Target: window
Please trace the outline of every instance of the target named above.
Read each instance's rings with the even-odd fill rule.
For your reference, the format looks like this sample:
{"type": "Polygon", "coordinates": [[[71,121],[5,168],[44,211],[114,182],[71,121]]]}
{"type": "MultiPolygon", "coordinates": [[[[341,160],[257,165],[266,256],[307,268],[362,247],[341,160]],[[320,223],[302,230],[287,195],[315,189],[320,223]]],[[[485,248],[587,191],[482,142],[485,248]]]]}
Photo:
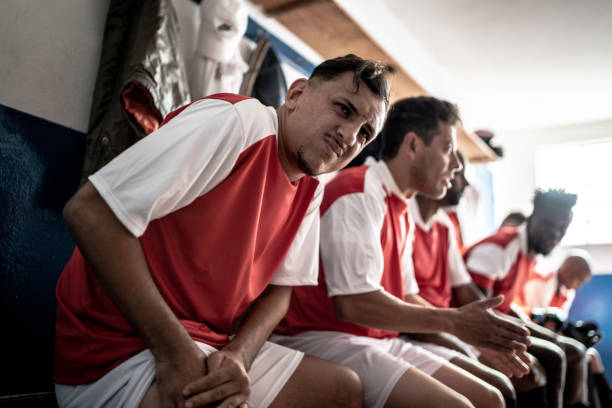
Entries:
{"type": "Polygon", "coordinates": [[[543,189],[556,188],[563,188],[567,191],[578,195],[578,200],[574,210],[574,218],[563,241],[563,245],[568,246],[572,245],[603,244],[612,243],[612,140],[598,141],[544,146],[537,149],[535,159],[535,177],[536,187],[543,189]]]}

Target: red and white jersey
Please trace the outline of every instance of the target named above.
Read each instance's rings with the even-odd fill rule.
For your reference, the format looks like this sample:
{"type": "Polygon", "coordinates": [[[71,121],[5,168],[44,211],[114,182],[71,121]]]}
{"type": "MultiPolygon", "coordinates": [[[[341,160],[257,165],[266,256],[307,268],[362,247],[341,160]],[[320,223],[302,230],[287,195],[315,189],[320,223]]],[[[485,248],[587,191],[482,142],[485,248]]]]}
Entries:
{"type": "Polygon", "coordinates": [[[474,281],[478,286],[492,290],[492,296],[504,295],[504,301],[497,309],[504,313],[508,313],[513,300],[518,294],[534,269],[536,260],[528,255],[527,248],[527,236],[526,223],[516,228],[512,227],[501,227],[496,233],[480,241],[467,249],[464,255],[465,264],[474,281]]]}
{"type": "Polygon", "coordinates": [[[459,214],[458,216],[457,206],[450,206],[442,209],[446,214],[453,225],[454,233],[456,237],[456,241],[460,251],[463,251],[464,247],[462,225],[459,220],[459,214]]]}
{"type": "Polygon", "coordinates": [[[515,301],[527,311],[531,311],[534,308],[544,308],[553,307],[561,309],[564,313],[566,317],[575,297],[575,290],[567,288],[559,283],[557,272],[551,272],[544,274],[536,271],[533,272],[517,297],[515,301]]]}
{"type": "Polygon", "coordinates": [[[410,209],[415,225],[415,235],[412,252],[414,268],[414,273],[419,289],[419,295],[433,305],[439,307],[450,307],[452,298],[452,287],[462,286],[471,282],[471,278],[467,271],[456,240],[455,230],[452,222],[441,208],[426,223],[422,218],[416,196],[410,200],[410,209]]]}
{"type": "MultiPolygon", "coordinates": [[[[316,179],[305,176],[292,184],[278,159],[277,138],[278,124],[275,109],[262,106],[256,99],[231,94],[218,94],[197,101],[170,114],[160,129],[138,142],[89,178],[91,182],[123,225],[140,240],[153,279],[165,300],[194,340],[219,348],[226,344],[237,323],[268,284],[287,285],[312,285],[317,283],[319,220],[318,208],[322,197],[322,187],[316,179]]],[[[58,305],[54,380],[59,383],[80,384],[95,380],[131,356],[144,349],[145,345],[99,284],[77,248],[61,275],[57,287],[58,305]]]]}
{"type": "Polygon", "coordinates": [[[317,287],[302,287],[294,289],[289,310],[276,331],[282,334],[295,334],[307,331],[339,331],[376,338],[395,337],[399,333],[364,327],[339,320],[336,316],[332,299],[333,296],[365,293],[383,290],[401,299],[406,295],[418,292],[413,270],[411,253],[413,228],[408,209],[408,203],[401,193],[385,163],[369,159],[364,165],[343,170],[326,185],[321,210],[321,230],[319,283],[317,287]]]}

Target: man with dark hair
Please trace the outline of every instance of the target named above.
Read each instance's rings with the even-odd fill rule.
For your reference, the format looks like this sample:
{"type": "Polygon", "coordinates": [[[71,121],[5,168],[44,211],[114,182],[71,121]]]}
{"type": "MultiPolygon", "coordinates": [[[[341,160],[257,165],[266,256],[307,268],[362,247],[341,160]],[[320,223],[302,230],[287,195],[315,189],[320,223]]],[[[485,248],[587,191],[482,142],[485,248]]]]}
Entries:
{"type": "MultiPolygon", "coordinates": [[[[415,278],[418,286],[418,293],[406,296],[406,301],[432,307],[449,308],[452,304],[461,306],[479,299],[478,293],[464,265],[455,228],[450,218],[442,207],[446,204],[457,205],[467,183],[463,166],[455,175],[450,187],[442,199],[435,199],[418,194],[410,200],[409,210],[415,222],[415,235],[413,243],[413,258],[415,278]]],[[[449,361],[498,388],[504,397],[507,407],[516,406],[516,393],[508,377],[514,376],[521,377],[529,372],[529,366],[523,361],[494,351],[483,349],[490,359],[481,356],[488,366],[480,362],[481,351],[447,333],[423,334],[408,334],[409,339],[418,340],[418,345],[435,354],[449,358],[449,361]],[[496,368],[505,373],[507,377],[489,366],[496,368]]],[[[457,152],[462,165],[465,165],[462,156],[457,152]]],[[[527,356],[523,355],[524,361],[529,361],[527,356]]]]}
{"type": "MultiPolygon", "coordinates": [[[[414,302],[427,302],[438,307],[448,307],[452,304],[461,306],[482,298],[482,294],[472,281],[465,267],[457,243],[460,239],[460,232],[458,222],[453,222],[448,212],[449,208],[456,208],[468,183],[464,175],[465,165],[462,156],[458,155],[464,167],[457,172],[445,196],[438,200],[419,195],[411,200],[411,209],[415,219],[415,238],[413,246],[413,256],[416,280],[419,286],[419,293],[412,298],[414,302]]],[[[532,399],[536,400],[531,406],[541,406],[545,382],[545,375],[542,367],[533,355],[522,355],[523,361],[509,359],[491,350],[475,348],[450,335],[413,334],[411,337],[428,343],[418,343],[423,347],[435,353],[449,353],[444,349],[456,350],[472,358],[471,362],[460,355],[454,357],[451,361],[497,387],[503,394],[509,407],[514,403],[509,400],[517,400],[517,391],[519,406],[524,406],[532,399]],[[478,361],[497,369],[512,377],[512,383],[478,364],[478,361]],[[520,366],[522,362],[529,364],[529,372],[526,376],[524,368],[520,366]],[[537,394],[540,398],[533,398],[531,394],[537,394]]]]}
{"type": "Polygon", "coordinates": [[[568,406],[586,404],[586,367],[585,348],[577,342],[534,324],[512,300],[522,291],[523,286],[535,268],[537,254],[547,255],[562,239],[572,219],[572,208],[576,201],[576,195],[567,193],[562,190],[536,190],[533,211],[525,223],[517,227],[502,227],[493,235],[484,239],[470,247],[464,255],[466,265],[474,281],[486,296],[505,295],[505,301],[497,308],[500,312],[517,316],[523,320],[533,334],[532,345],[529,349],[542,363],[546,369],[548,384],[548,400],[551,407],[562,407],[564,399],[568,406]]]}
{"type": "Polygon", "coordinates": [[[448,102],[429,97],[402,99],[391,107],[381,136],[384,148],[383,162],[369,159],[365,165],[344,170],[326,185],[321,210],[320,273],[318,286],[296,288],[287,314],[271,339],[276,342],[346,366],[358,373],[364,388],[364,402],[367,407],[386,407],[406,406],[408,402],[416,406],[452,406],[501,407],[505,403],[498,390],[439,357],[398,337],[399,332],[450,332],[470,343],[507,350],[524,349],[527,334],[522,326],[513,324],[490,313],[487,309],[499,303],[500,299],[474,303],[459,309],[439,309],[410,304],[403,299],[415,292],[411,250],[413,224],[408,213],[408,199],[417,192],[439,198],[445,193],[454,174],[461,166],[457,159],[454,126],[458,118],[457,108],[448,102]]]}
{"type": "Polygon", "coordinates": [[[55,363],[56,393],[60,406],[201,406],[214,403],[233,407],[260,406],[361,406],[361,385],[356,375],[348,369],[265,341],[288,307],[293,285],[316,285],[321,184],[312,176],[341,169],[378,134],[383,124],[388,97],[387,68],[349,54],[320,64],[309,79],[299,79],[290,86],[284,104],[276,110],[261,105],[257,100],[234,94],[211,95],[169,114],[160,129],[140,141],[93,175],[67,204],[63,212],[77,247],[59,279],[55,363]]]}

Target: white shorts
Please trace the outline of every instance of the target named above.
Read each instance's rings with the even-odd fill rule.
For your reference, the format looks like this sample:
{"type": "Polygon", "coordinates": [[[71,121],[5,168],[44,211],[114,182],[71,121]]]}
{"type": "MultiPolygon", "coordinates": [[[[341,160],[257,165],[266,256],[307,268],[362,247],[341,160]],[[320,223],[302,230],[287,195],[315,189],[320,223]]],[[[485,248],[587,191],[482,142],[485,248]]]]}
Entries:
{"type": "MultiPolygon", "coordinates": [[[[56,397],[59,407],[137,407],[154,380],[155,374],[155,359],[148,349],[137,354],[125,361],[98,380],[91,383],[80,385],[73,385],[55,384],[56,397]]],[[[251,383],[251,389],[249,401],[249,407],[268,407],[279,393],[300,363],[303,357],[303,352],[266,342],[257,355],[248,372],[251,383]]],[[[218,350],[204,343],[196,342],[199,348],[207,355],[218,350]]]]}
{"type": "Polygon", "coordinates": [[[364,407],[383,407],[397,382],[408,369],[414,367],[431,376],[442,366],[448,364],[445,359],[399,338],[378,339],[341,332],[325,331],[311,331],[292,336],[273,334],[269,340],[281,345],[294,348],[310,355],[346,366],[355,371],[361,379],[364,391],[364,407]]]}
{"type": "Polygon", "coordinates": [[[479,360],[480,352],[473,346],[464,342],[452,334],[446,333],[438,333],[439,336],[448,338],[448,339],[460,344],[468,355],[462,353],[453,349],[433,343],[418,341],[413,339],[408,335],[400,335],[401,338],[425,349],[435,354],[444,358],[449,361],[456,357],[468,357],[477,361],[479,360]]]}

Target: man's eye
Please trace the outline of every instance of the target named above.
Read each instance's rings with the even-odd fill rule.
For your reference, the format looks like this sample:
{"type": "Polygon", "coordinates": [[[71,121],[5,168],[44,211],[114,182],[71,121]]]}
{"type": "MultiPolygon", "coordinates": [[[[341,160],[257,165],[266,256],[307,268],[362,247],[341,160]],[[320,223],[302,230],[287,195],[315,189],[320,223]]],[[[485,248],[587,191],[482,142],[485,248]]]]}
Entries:
{"type": "Polygon", "coordinates": [[[348,116],[348,115],[350,112],[349,108],[346,105],[339,103],[338,106],[343,115],[348,116]]]}

